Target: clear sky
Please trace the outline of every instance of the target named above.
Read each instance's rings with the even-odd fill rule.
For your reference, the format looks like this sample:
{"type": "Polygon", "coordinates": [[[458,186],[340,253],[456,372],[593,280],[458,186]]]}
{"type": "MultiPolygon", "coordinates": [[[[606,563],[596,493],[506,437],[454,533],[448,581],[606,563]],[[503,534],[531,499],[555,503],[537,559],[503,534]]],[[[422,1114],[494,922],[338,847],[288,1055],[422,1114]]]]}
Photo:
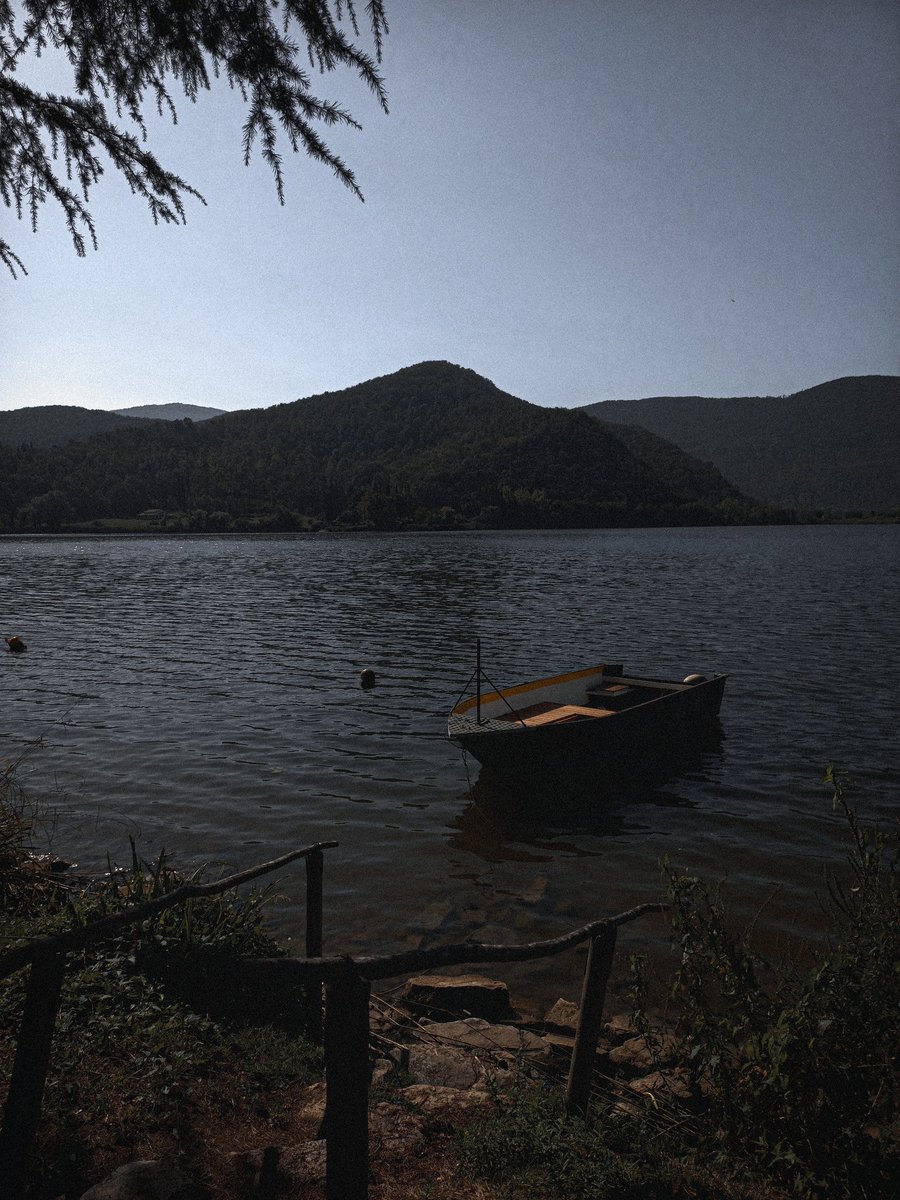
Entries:
{"type": "MultiPolygon", "coordinates": [[[[444,359],[472,368],[515,396],[547,406],[664,394],[786,394],[844,374],[900,374],[900,165],[900,5],[882,0],[386,0],[390,27],[383,66],[392,111],[382,115],[355,76],[340,72],[317,81],[319,93],[343,102],[365,126],[325,135],[356,172],[367,201],[362,204],[322,166],[285,148],[287,205],[280,208],[268,166],[241,164],[241,104],[226,88],[178,106],[180,124],[151,123],[151,149],[204,194],[208,207],[188,199],[187,227],[154,227],[144,206],[111,171],[91,194],[101,248],[78,260],[57,210],[45,205],[37,234],[0,207],[3,235],[26,262],[28,277],[0,279],[0,409],[61,402],[105,409],[177,401],[231,409],[265,406],[348,386],[422,360],[444,359]]],[[[44,63],[32,76],[64,87],[56,66],[44,63]]]]}

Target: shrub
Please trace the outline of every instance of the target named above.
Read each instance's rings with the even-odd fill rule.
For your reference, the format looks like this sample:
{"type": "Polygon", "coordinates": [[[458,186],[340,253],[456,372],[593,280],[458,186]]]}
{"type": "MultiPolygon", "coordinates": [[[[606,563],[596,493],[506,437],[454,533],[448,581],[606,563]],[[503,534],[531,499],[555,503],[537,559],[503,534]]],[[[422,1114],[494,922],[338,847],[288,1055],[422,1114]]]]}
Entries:
{"type": "Polygon", "coordinates": [[[900,1009],[900,894],[896,839],[863,828],[845,798],[842,779],[830,769],[827,778],[850,833],[847,877],[830,876],[826,904],[830,935],[807,972],[765,962],[756,955],[747,937],[730,933],[721,904],[702,881],[667,871],[672,927],[682,958],[669,992],[681,1052],[698,1100],[704,1099],[703,1151],[721,1164],[740,1172],[747,1164],[777,1180],[798,1196],[875,1197],[898,1185],[896,1150],[889,1131],[897,1112],[898,1013],[900,1009]]]}
{"type": "Polygon", "coordinates": [[[593,1128],[581,1120],[567,1117],[560,1092],[523,1086],[506,1096],[494,1094],[494,1111],[487,1119],[474,1123],[460,1136],[463,1161],[481,1178],[506,1185],[505,1194],[513,1200],[529,1200],[537,1196],[563,1197],[567,1200],[648,1200],[675,1195],[669,1171],[661,1159],[640,1146],[640,1132],[632,1123],[611,1121],[593,1128]]]}

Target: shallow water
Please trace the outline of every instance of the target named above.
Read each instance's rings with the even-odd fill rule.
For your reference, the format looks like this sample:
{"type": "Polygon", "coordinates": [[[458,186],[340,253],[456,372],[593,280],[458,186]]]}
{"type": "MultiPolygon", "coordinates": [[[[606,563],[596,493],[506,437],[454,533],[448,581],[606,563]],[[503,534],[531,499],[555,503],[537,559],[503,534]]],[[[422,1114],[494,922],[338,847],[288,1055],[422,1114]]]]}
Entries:
{"type": "MultiPolygon", "coordinates": [[[[264,537],[0,538],[0,633],[23,635],[28,653],[0,655],[0,754],[6,759],[40,738],[19,772],[29,792],[55,811],[54,848],[91,869],[129,860],[129,834],[147,859],[166,849],[181,866],[203,861],[243,866],[322,838],[341,842],[326,861],[326,951],[380,951],[450,940],[533,941],[659,895],[659,860],[726,882],[726,898],[739,919],[756,914],[765,939],[815,928],[825,863],[839,859],[842,831],[820,779],[828,761],[851,770],[851,796],[868,818],[896,815],[900,640],[900,530],[897,526],[264,537]],[[481,636],[487,673],[500,686],[598,661],[624,661],[628,672],[682,676],[694,671],[728,671],[721,747],[694,772],[646,796],[605,803],[586,816],[563,817],[548,794],[545,817],[513,816],[471,795],[478,767],[446,741],[446,715],[472,673],[475,636],[481,636]],[[359,687],[359,669],[372,667],[379,681],[370,692],[359,687]]],[[[536,1004],[575,992],[583,956],[572,955],[503,973],[536,1004]]],[[[303,867],[281,873],[275,920],[284,936],[301,936],[303,867]]],[[[659,918],[649,918],[622,938],[623,943],[662,956],[665,938],[659,918]]]]}

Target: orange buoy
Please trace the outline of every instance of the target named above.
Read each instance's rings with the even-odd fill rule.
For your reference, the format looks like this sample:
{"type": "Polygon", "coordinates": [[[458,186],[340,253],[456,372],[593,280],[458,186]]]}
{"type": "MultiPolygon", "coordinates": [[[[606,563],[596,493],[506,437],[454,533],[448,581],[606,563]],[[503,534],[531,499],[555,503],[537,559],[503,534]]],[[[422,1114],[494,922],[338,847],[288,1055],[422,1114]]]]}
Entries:
{"type": "Polygon", "coordinates": [[[11,637],[5,637],[4,639],[10,651],[16,653],[21,653],[27,649],[26,645],[19,635],[14,635],[11,637]]]}
{"type": "Polygon", "coordinates": [[[368,689],[374,686],[376,679],[374,671],[368,668],[362,670],[360,673],[360,681],[361,685],[364,689],[368,689]]]}

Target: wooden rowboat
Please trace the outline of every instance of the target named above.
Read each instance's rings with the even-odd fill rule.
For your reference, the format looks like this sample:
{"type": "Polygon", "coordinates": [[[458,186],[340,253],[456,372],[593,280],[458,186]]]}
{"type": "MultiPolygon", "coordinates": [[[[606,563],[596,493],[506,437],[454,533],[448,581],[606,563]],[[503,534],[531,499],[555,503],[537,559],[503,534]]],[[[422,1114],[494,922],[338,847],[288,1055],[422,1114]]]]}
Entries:
{"type": "Polygon", "coordinates": [[[727,675],[689,675],[681,681],[625,675],[621,664],[601,664],[499,690],[483,691],[479,655],[477,692],[454,705],[448,720],[448,738],[472,755],[493,777],[525,788],[550,781],[582,787],[657,781],[675,774],[716,726],[727,675]]]}

